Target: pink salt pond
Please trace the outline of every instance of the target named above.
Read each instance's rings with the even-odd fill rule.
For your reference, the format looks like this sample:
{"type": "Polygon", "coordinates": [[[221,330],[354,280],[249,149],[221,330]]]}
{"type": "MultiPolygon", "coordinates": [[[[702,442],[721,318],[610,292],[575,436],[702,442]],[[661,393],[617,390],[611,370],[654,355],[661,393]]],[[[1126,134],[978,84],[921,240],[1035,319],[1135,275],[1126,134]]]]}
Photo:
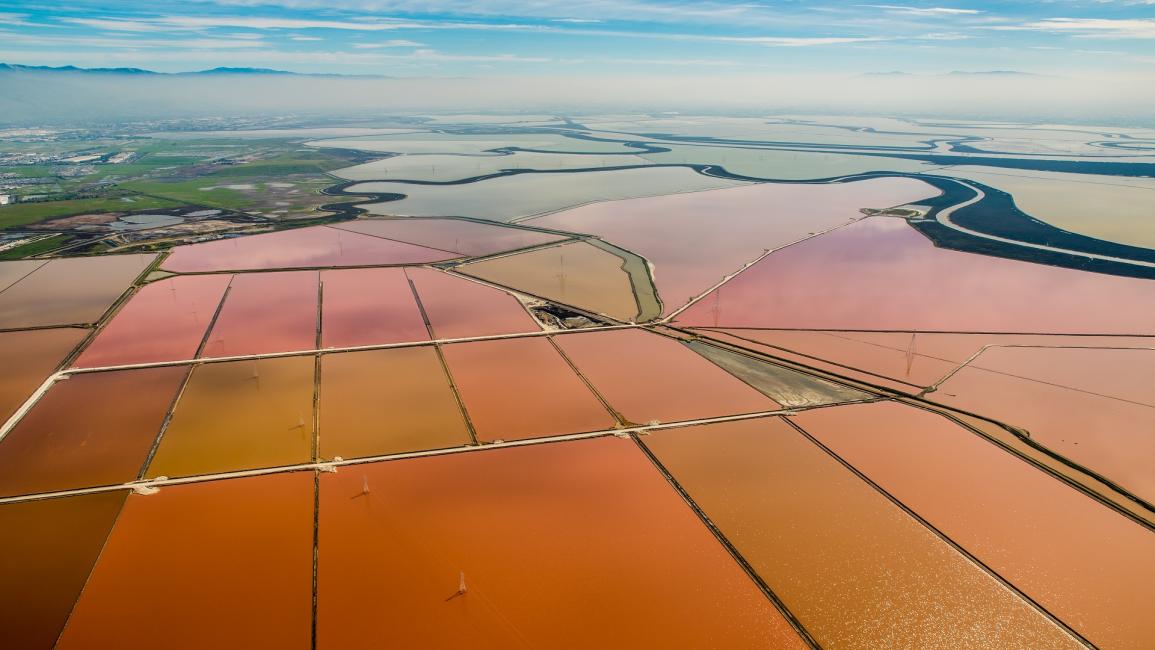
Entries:
{"type": "Polygon", "coordinates": [[[1099,274],[938,248],[903,220],[885,217],[872,217],[773,253],[687,310],[676,319],[679,325],[740,328],[1089,334],[1155,334],[1155,283],[1148,280],[1099,274]]]}
{"type": "Polygon", "coordinates": [[[317,226],[213,241],[176,247],[163,265],[164,270],[189,273],[222,271],[334,267],[375,266],[427,263],[455,258],[457,254],[416,245],[325,226],[317,226]]]}

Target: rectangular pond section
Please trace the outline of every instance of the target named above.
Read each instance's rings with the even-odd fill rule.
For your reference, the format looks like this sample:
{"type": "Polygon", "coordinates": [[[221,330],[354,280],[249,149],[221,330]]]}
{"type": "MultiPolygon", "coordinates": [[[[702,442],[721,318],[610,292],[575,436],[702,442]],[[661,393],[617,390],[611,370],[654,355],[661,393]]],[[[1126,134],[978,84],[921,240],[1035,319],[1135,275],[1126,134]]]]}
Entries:
{"type": "Polygon", "coordinates": [[[892,402],[814,410],[799,414],[794,420],[815,438],[1099,647],[1142,647],[1155,636],[1155,620],[1149,614],[1149,603],[1155,601],[1155,539],[1149,530],[945,418],[933,413],[892,402]]]}
{"type": "Polygon", "coordinates": [[[326,270],[321,272],[322,294],[322,347],[348,347],[429,340],[429,333],[404,269],[398,268],[359,269],[326,270]]]}
{"type": "Polygon", "coordinates": [[[802,640],[632,441],[613,437],[350,466],[320,476],[317,630],[319,647],[556,648],[652,647],[803,648],[802,640]]]}
{"type": "Polygon", "coordinates": [[[335,457],[352,458],[452,447],[471,444],[470,432],[437,352],[432,346],[325,354],[321,359],[320,420],[320,457],[329,461],[335,457]]]}
{"type": "Polygon", "coordinates": [[[228,275],[205,275],[201,276],[178,276],[164,279],[142,286],[102,329],[77,360],[75,367],[97,367],[193,359],[196,355],[232,277],[228,275]]]}
{"type": "Polygon", "coordinates": [[[557,344],[614,409],[631,423],[646,424],[652,421],[668,422],[776,410],[780,405],[691,350],[675,339],[635,329],[602,332],[571,334],[555,337],[557,344]]]}
{"type": "Polygon", "coordinates": [[[315,349],[317,344],[319,275],[317,271],[296,271],[268,273],[240,274],[234,277],[224,302],[204,346],[202,356],[211,357],[233,356],[315,349]]]}
{"type": "Polygon", "coordinates": [[[644,437],[646,445],[822,647],[875,649],[885,647],[970,647],[1081,648],[1075,639],[782,420],[771,418],[665,430],[644,437]]]}
{"type": "Polygon", "coordinates": [[[314,438],[313,413],[315,357],[307,356],[211,363],[195,366],[147,471],[147,477],[200,475],[307,462],[311,460],[314,438]]]}
{"type": "Polygon", "coordinates": [[[0,572],[0,641],[5,648],[53,648],[84,586],[126,498],[126,490],[0,505],[0,572]]]}
{"type": "Polygon", "coordinates": [[[548,340],[542,337],[458,343],[442,347],[445,358],[480,440],[513,440],[612,429],[616,421],[548,340]]]}
{"type": "Polygon", "coordinates": [[[137,479],[187,372],[186,367],[163,367],[79,374],[57,382],[0,442],[0,496],[41,493],[119,484],[137,479]]]}
{"type": "Polygon", "coordinates": [[[77,648],[210,647],[269,647],[304,650],[310,647],[311,598],[313,555],[314,488],[313,473],[303,472],[164,487],[157,494],[130,496],[56,647],[61,650],[77,648]]]}

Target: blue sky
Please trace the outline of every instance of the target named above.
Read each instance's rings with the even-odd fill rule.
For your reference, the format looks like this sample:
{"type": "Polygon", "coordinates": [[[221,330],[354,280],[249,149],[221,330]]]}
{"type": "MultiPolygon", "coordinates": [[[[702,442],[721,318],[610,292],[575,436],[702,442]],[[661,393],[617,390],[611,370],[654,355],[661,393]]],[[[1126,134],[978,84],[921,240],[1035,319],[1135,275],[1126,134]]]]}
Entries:
{"type": "Polygon", "coordinates": [[[178,0],[164,3],[129,0],[75,0],[15,2],[0,0],[0,61],[34,65],[129,66],[165,71],[185,71],[221,66],[266,67],[303,72],[411,76],[677,74],[807,75],[898,71],[932,74],[954,71],[1016,70],[1046,74],[1155,74],[1155,0],[1054,0],[1039,2],[986,1],[865,3],[756,0],[623,0],[178,0]]]}

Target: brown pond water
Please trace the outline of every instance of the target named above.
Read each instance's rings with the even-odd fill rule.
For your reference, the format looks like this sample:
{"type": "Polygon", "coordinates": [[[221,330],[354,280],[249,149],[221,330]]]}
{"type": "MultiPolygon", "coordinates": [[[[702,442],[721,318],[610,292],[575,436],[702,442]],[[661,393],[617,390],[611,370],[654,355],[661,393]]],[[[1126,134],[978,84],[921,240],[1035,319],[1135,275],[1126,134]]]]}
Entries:
{"type": "Polygon", "coordinates": [[[471,443],[468,428],[437,353],[433,347],[416,347],[323,355],[322,360],[320,411],[320,457],[329,460],[335,457],[352,458],[458,446],[471,443]]]}
{"type": "Polygon", "coordinates": [[[314,481],[311,471],[168,487],[150,496],[130,496],[56,647],[62,650],[78,648],[310,648],[314,481]]]}
{"type": "Polygon", "coordinates": [[[1077,641],[780,419],[770,418],[659,431],[642,440],[822,646],[850,648],[1078,648],[1077,641]]]}
{"type": "Polygon", "coordinates": [[[334,474],[321,474],[318,576],[318,647],[619,648],[803,648],[803,642],[631,440],[606,438],[344,467],[334,474]],[[463,573],[467,592],[457,596],[463,573]]]}
{"type": "Polygon", "coordinates": [[[4,370],[0,374],[0,422],[6,421],[45,380],[58,369],[68,355],[88,335],[88,330],[68,328],[9,332],[0,332],[0,365],[4,370]]]}
{"type": "Polygon", "coordinates": [[[623,259],[583,241],[470,264],[460,267],[461,272],[534,295],[626,322],[633,321],[638,317],[639,309],[629,274],[623,270],[623,259]]]}
{"type": "Polygon", "coordinates": [[[141,254],[57,259],[52,260],[0,293],[0,328],[15,328],[95,323],[130,286],[155,258],[154,254],[141,254]]]}
{"type": "Polygon", "coordinates": [[[941,416],[891,402],[815,410],[800,414],[794,420],[817,439],[1100,648],[1144,648],[1155,635],[1155,620],[1147,613],[1155,599],[1155,535],[1059,481],[1034,468],[941,416]]]}
{"type": "Polygon", "coordinates": [[[308,462],[312,459],[313,430],[314,356],[303,356],[206,364],[195,367],[146,473],[147,477],[196,475],[308,462]]]}
{"type": "Polygon", "coordinates": [[[10,504],[0,505],[0,576],[0,647],[15,649],[52,648],[65,624],[126,498],[127,492],[120,491],[10,504]]]}
{"type": "Polygon", "coordinates": [[[118,484],[136,480],[187,371],[183,366],[80,374],[57,383],[0,443],[0,497],[118,484]]]}

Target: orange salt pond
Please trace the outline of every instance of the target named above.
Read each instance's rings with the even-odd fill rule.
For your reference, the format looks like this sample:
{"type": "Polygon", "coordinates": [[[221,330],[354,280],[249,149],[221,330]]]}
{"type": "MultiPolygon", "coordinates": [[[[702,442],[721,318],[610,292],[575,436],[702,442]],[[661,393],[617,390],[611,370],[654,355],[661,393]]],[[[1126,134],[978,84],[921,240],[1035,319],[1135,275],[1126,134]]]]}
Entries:
{"type": "Polygon", "coordinates": [[[313,473],[306,472],[163,487],[157,494],[130,496],[56,647],[61,650],[77,648],[310,648],[314,502],[313,473]]]}
{"type": "Polygon", "coordinates": [[[936,196],[938,190],[922,181],[909,178],[877,178],[844,183],[800,184],[772,183],[591,204],[529,220],[532,225],[597,235],[606,241],[642,256],[653,264],[655,281],[668,314],[763,254],[765,250],[778,248],[861,217],[860,208],[886,208],[936,196]]]}
{"type": "Polygon", "coordinates": [[[992,348],[984,351],[974,362],[956,373],[926,397],[933,401],[973,412],[1028,431],[1032,440],[1123,487],[1150,503],[1155,502],[1155,478],[1150,467],[1155,455],[1155,403],[1150,396],[1150,379],[1155,371],[1155,350],[1031,348],[992,348]]]}
{"type": "Polygon", "coordinates": [[[119,491],[0,505],[0,610],[0,647],[15,649],[53,648],[86,581],[125,500],[126,492],[119,491]]]}
{"type": "Polygon", "coordinates": [[[863,648],[1080,648],[1078,641],[779,418],[769,418],[658,431],[642,440],[822,647],[863,648]]]}
{"type": "Polygon", "coordinates": [[[632,442],[611,437],[351,466],[320,475],[317,648],[375,647],[566,648],[805,648],[803,642],[751,580],[632,442]]]}
{"type": "Polygon", "coordinates": [[[190,359],[194,358],[231,279],[230,275],[207,275],[203,276],[181,276],[164,279],[142,287],[99,333],[74,364],[78,367],[98,367],[190,359]]]}
{"type": "Polygon", "coordinates": [[[434,270],[422,268],[410,268],[405,272],[413,282],[435,338],[448,339],[540,331],[540,327],[516,298],[506,292],[468,279],[434,270]]]}
{"type": "Polygon", "coordinates": [[[134,255],[112,255],[93,257],[53,259],[0,292],[0,329],[95,323],[151,264],[157,256],[150,254],[134,255]]]}
{"type": "Polygon", "coordinates": [[[584,242],[577,242],[478,262],[461,266],[459,270],[463,273],[530,294],[627,322],[635,321],[640,313],[629,274],[623,269],[624,259],[584,242]]]}
{"type": "Polygon", "coordinates": [[[654,420],[665,422],[774,410],[781,408],[778,404],[675,340],[664,336],[634,329],[591,333],[571,334],[556,337],[557,344],[614,409],[630,422],[644,424],[654,420]]]}
{"type": "Polygon", "coordinates": [[[681,314],[676,322],[684,326],[755,328],[1080,334],[1155,334],[1155,281],[1093,273],[938,248],[901,219],[873,217],[775,252],[681,314]]]}
{"type": "Polygon", "coordinates": [[[245,355],[315,349],[317,344],[319,276],[317,271],[298,271],[292,272],[241,274],[233,278],[224,302],[204,346],[202,356],[215,357],[245,355]]]}
{"type": "Polygon", "coordinates": [[[304,463],[311,460],[313,444],[313,405],[315,362],[314,356],[302,356],[203,364],[195,367],[179,400],[146,474],[150,478],[161,476],[187,476],[304,463]]]}
{"type": "Polygon", "coordinates": [[[333,267],[418,264],[454,258],[456,254],[324,226],[317,226],[199,243],[176,247],[162,265],[163,269],[180,273],[333,267]]]}
{"type": "Polygon", "coordinates": [[[459,219],[415,218],[410,217],[393,219],[362,219],[336,224],[332,227],[472,256],[479,256],[529,247],[563,239],[565,236],[527,229],[459,219]]]}
{"type": "Polygon", "coordinates": [[[1155,596],[1155,537],[1146,529],[941,416],[892,402],[814,410],[798,414],[794,421],[845,460],[1097,646],[1107,648],[1143,648],[1155,637],[1155,620],[1147,613],[1155,596]]]}
{"type": "Polygon", "coordinates": [[[469,431],[436,349],[428,346],[323,355],[321,361],[320,417],[320,457],[324,459],[362,457],[466,445],[472,442],[469,431]]]}
{"type": "Polygon", "coordinates": [[[399,268],[375,268],[367,269],[326,270],[321,272],[322,292],[322,347],[347,347],[429,340],[428,331],[404,270],[399,268]]]}
{"type": "Polygon", "coordinates": [[[40,493],[117,484],[136,480],[187,371],[183,366],[80,374],[58,382],[0,442],[0,496],[40,493]]]}
{"type": "Polygon", "coordinates": [[[521,439],[602,430],[612,428],[617,422],[545,337],[486,341],[449,345],[442,348],[448,365],[479,438],[484,441],[521,439]]]}
{"type": "Polygon", "coordinates": [[[59,368],[70,353],[88,335],[88,330],[67,328],[22,331],[0,332],[0,366],[4,367],[0,375],[0,422],[6,421],[45,380],[59,368]]]}

